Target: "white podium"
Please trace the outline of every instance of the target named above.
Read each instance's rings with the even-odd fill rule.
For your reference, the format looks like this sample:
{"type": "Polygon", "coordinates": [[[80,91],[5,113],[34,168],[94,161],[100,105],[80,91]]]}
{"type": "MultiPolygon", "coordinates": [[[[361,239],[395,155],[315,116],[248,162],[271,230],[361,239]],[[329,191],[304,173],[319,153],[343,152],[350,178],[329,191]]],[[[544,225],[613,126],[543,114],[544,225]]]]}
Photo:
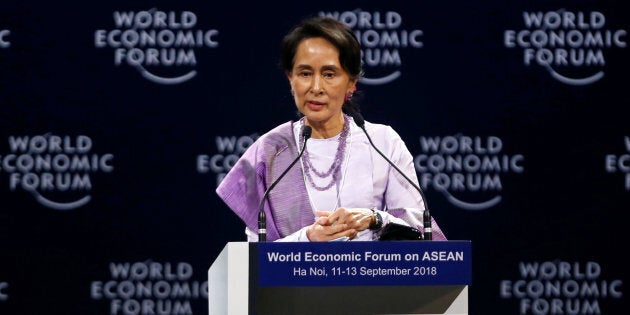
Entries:
{"type": "Polygon", "coordinates": [[[232,315],[239,314],[468,314],[468,287],[471,283],[471,254],[470,241],[393,241],[389,242],[268,243],[229,242],[208,270],[209,290],[209,315],[226,314],[232,315]]]}

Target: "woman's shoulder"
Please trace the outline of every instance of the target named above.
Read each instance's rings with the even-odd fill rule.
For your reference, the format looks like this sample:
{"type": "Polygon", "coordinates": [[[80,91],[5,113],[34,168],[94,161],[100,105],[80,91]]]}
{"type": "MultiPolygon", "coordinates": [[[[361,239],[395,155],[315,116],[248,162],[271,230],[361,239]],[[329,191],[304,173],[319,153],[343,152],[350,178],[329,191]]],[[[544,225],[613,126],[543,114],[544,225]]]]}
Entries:
{"type": "Polygon", "coordinates": [[[272,138],[280,136],[287,136],[287,135],[291,136],[293,133],[293,121],[287,121],[273,128],[261,136],[261,137],[272,138]]]}
{"type": "Polygon", "coordinates": [[[379,123],[375,123],[367,121],[366,120],[365,125],[366,130],[370,135],[371,137],[375,137],[392,138],[390,137],[398,138],[400,137],[398,133],[389,125],[379,123]]]}
{"type": "Polygon", "coordinates": [[[276,151],[290,147],[294,145],[295,141],[293,130],[294,121],[288,121],[279,125],[278,125],[260,136],[257,141],[258,145],[268,148],[275,148],[276,151]]]}

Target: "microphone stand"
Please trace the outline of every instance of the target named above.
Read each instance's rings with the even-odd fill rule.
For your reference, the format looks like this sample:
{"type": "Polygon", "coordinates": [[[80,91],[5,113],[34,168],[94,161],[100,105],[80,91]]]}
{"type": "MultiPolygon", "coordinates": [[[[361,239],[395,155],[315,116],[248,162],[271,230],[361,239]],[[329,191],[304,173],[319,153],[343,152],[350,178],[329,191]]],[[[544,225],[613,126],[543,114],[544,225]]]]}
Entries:
{"type": "Polygon", "coordinates": [[[262,198],[259,206],[258,221],[258,242],[266,242],[266,215],[264,211],[264,203],[267,198],[269,193],[297,162],[301,157],[305,150],[307,141],[311,137],[312,131],[312,127],[305,125],[302,132],[302,137],[304,138],[304,142],[301,150],[296,158],[292,162],[283,172],[268,188],[265,192],[262,198]]]}
{"type": "Polygon", "coordinates": [[[365,134],[371,145],[375,150],[378,153],[399,173],[418,191],[422,199],[424,205],[423,220],[423,240],[432,240],[432,235],[431,218],[426,198],[421,188],[417,185],[407,176],[376,147],[371,138],[367,132],[365,128],[365,121],[360,113],[353,109],[349,109],[348,113],[354,120],[357,125],[362,129],[365,134]]]}

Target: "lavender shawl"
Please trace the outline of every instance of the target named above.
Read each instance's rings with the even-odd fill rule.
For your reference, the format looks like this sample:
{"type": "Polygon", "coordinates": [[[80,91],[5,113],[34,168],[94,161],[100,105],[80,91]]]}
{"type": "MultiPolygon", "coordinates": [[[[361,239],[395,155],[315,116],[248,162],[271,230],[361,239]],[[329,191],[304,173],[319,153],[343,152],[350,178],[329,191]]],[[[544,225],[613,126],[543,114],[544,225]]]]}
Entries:
{"type": "MultiPolygon", "coordinates": [[[[293,130],[293,122],[289,121],[275,128],[262,136],[250,146],[231,170],[224,178],[216,190],[220,198],[241,218],[248,228],[254,231],[258,231],[258,217],[260,201],[266,190],[285,170],[298,155],[298,151],[293,130]]],[[[286,236],[314,222],[314,215],[307,193],[300,164],[296,163],[270,192],[264,206],[267,222],[266,221],[267,241],[273,241],[286,236]]]]}
{"type": "MultiPolygon", "coordinates": [[[[250,146],[222,181],[216,190],[219,196],[246,225],[252,231],[258,231],[258,217],[260,202],[267,188],[282,174],[298,155],[298,148],[296,144],[293,126],[293,122],[289,121],[275,128],[262,136],[250,146]]],[[[287,236],[314,222],[314,216],[313,211],[306,188],[301,166],[298,162],[286,174],[271,191],[263,206],[267,221],[266,228],[268,241],[273,241],[287,236]]],[[[395,208],[387,211],[390,215],[403,220],[413,227],[422,227],[422,214],[419,209],[407,208],[395,208]]],[[[434,240],[446,240],[445,236],[432,216],[431,221],[434,240]]]]}

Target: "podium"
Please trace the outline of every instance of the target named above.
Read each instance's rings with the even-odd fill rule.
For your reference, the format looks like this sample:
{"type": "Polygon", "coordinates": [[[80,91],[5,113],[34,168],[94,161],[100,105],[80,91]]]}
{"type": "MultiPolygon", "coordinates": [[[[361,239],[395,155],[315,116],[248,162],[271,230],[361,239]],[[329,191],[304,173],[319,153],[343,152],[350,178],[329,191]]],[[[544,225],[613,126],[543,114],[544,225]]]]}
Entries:
{"type": "Polygon", "coordinates": [[[471,283],[472,273],[471,241],[390,241],[386,242],[315,242],[311,243],[279,242],[254,243],[229,241],[208,270],[209,290],[208,300],[209,314],[412,314],[468,314],[468,287],[471,283]]]}

